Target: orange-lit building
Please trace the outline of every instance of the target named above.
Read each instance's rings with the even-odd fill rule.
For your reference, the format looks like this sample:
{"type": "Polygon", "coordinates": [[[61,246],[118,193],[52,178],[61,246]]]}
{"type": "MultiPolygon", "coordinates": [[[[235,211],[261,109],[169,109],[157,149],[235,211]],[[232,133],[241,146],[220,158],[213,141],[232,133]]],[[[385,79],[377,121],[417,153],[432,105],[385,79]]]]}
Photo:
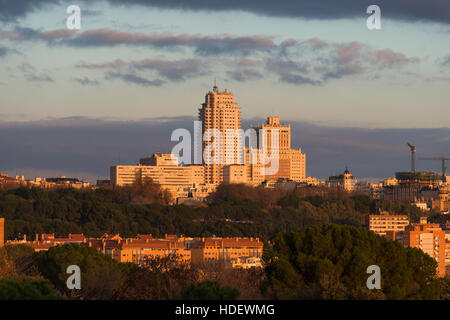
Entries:
{"type": "Polygon", "coordinates": [[[234,99],[234,95],[226,90],[222,91],[218,90],[217,86],[214,86],[213,90],[208,92],[205,97],[205,101],[199,111],[199,119],[202,123],[202,133],[208,137],[208,130],[212,135],[202,143],[202,150],[204,153],[205,183],[220,184],[223,180],[223,167],[227,164],[237,164],[242,163],[243,159],[239,159],[241,142],[238,137],[233,134],[241,128],[241,111],[234,99]],[[223,141],[217,140],[214,134],[213,130],[219,130],[223,141]]]}
{"type": "Polygon", "coordinates": [[[191,262],[191,252],[186,249],[185,238],[179,238],[175,236],[167,236],[162,239],[153,239],[151,235],[138,235],[138,238],[122,239],[117,235],[114,237],[105,236],[99,239],[89,239],[87,245],[95,247],[96,249],[105,254],[120,262],[131,262],[139,264],[145,259],[148,258],[165,257],[172,254],[177,255],[180,262],[189,263],[191,262]]]}
{"type": "Polygon", "coordinates": [[[445,249],[445,259],[446,275],[450,275],[450,240],[449,233],[446,232],[446,237],[445,244],[446,242],[445,249]]]}
{"type": "Polygon", "coordinates": [[[203,157],[202,162],[194,165],[179,165],[177,155],[156,153],[151,157],[141,159],[139,165],[118,165],[110,167],[110,178],[112,186],[119,186],[130,185],[138,178],[151,178],[165,189],[169,190],[174,198],[206,198],[220,183],[240,183],[256,186],[267,180],[276,181],[281,178],[301,182],[306,179],[305,168],[306,156],[302,152],[300,148],[296,149],[291,148],[291,125],[281,124],[279,117],[272,116],[267,118],[267,122],[246,131],[241,128],[241,110],[234,98],[234,94],[226,90],[221,91],[215,86],[206,94],[198,115],[202,126],[201,130],[202,148],[201,153],[203,157]],[[272,134],[276,132],[278,137],[272,148],[272,134]],[[247,137],[250,143],[246,146],[247,137]]]}
{"type": "Polygon", "coordinates": [[[4,244],[5,240],[5,220],[4,218],[0,218],[0,246],[1,248],[4,244]]]}
{"type": "Polygon", "coordinates": [[[37,233],[35,239],[36,240],[27,243],[26,238],[22,241],[12,242],[9,244],[20,243],[24,243],[29,245],[36,251],[45,251],[54,246],[67,244],[72,243],[80,244],[81,245],[86,242],[86,237],[82,234],[69,234],[67,238],[58,238],[53,235],[55,234],[43,234],[39,237],[37,233]]]}
{"type": "Polygon", "coordinates": [[[258,238],[188,238],[181,236],[171,235],[167,235],[163,238],[153,238],[151,234],[139,235],[134,238],[123,238],[118,235],[110,235],[106,234],[99,238],[88,238],[81,234],[70,234],[65,238],[58,238],[51,234],[42,234],[41,236],[37,235],[33,241],[28,241],[25,239],[17,241],[8,241],[7,245],[25,244],[30,246],[36,251],[45,251],[52,247],[72,243],[95,248],[100,252],[109,256],[119,262],[125,263],[130,262],[140,264],[147,258],[165,257],[171,255],[176,255],[179,261],[188,264],[195,263],[199,263],[210,260],[214,260],[227,262],[234,267],[247,268],[261,265],[260,260],[263,244],[258,238]]]}
{"type": "Polygon", "coordinates": [[[260,258],[262,256],[263,244],[258,238],[198,238],[190,243],[190,247],[192,258],[192,264],[199,264],[210,261],[230,261],[237,258],[252,257],[260,258]]]}
{"type": "Polygon", "coordinates": [[[368,215],[366,218],[366,225],[368,229],[380,235],[385,236],[387,232],[392,231],[397,232],[405,230],[405,227],[409,225],[409,221],[408,216],[404,215],[391,215],[387,212],[384,211],[377,215],[368,215]]]}
{"type": "MultiPolygon", "coordinates": [[[[273,116],[267,117],[267,122],[253,128],[257,131],[258,144],[258,150],[265,150],[266,156],[271,157],[276,161],[278,161],[278,168],[277,172],[273,174],[272,173],[264,175],[264,180],[277,180],[280,178],[284,178],[299,182],[304,180],[306,177],[306,156],[302,153],[301,148],[297,149],[291,149],[291,130],[290,125],[281,124],[279,117],[273,116]],[[271,143],[272,135],[275,131],[278,135],[278,139],[277,143],[271,143]],[[276,148],[272,149],[272,144],[276,148]]],[[[270,162],[266,167],[270,167],[270,162]]]]}
{"type": "Polygon", "coordinates": [[[429,224],[421,219],[421,223],[413,224],[406,227],[405,231],[395,232],[390,232],[386,235],[389,239],[400,241],[405,247],[412,247],[419,248],[424,252],[436,260],[438,264],[437,272],[440,277],[444,277],[446,273],[446,245],[445,232],[440,228],[439,224],[429,224]]]}

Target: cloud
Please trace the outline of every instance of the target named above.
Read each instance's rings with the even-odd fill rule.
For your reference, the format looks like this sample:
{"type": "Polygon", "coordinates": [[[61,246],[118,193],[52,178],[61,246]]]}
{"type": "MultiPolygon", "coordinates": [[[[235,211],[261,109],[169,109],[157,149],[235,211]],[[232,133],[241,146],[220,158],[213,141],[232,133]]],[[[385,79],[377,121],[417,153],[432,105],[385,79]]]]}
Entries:
{"type": "Polygon", "coordinates": [[[370,0],[362,0],[358,1],[350,0],[343,0],[339,1],[331,0],[285,0],[281,2],[277,1],[242,0],[212,1],[184,0],[108,0],[112,5],[139,5],[164,9],[171,9],[190,10],[195,11],[202,10],[210,12],[216,12],[233,10],[249,12],[260,15],[279,17],[332,20],[346,18],[362,18],[367,17],[366,10],[367,7],[374,4],[379,5],[382,11],[382,16],[387,18],[398,19],[413,22],[422,21],[437,22],[446,24],[450,23],[450,2],[445,0],[398,0],[392,1],[370,0]]]}
{"type": "Polygon", "coordinates": [[[36,70],[35,67],[28,63],[24,63],[22,64],[18,66],[17,65],[17,69],[25,73],[35,72],[34,71],[36,70]]]}
{"type": "Polygon", "coordinates": [[[0,2],[0,21],[4,21],[9,22],[14,21],[19,18],[26,16],[28,13],[39,10],[47,5],[60,3],[60,0],[16,0],[12,1],[4,0],[0,2]]]}
{"type": "MultiPolygon", "coordinates": [[[[154,118],[136,121],[124,121],[116,119],[98,119],[75,116],[35,121],[5,122],[0,120],[0,149],[2,153],[0,167],[2,172],[22,174],[21,168],[33,168],[39,172],[54,170],[55,174],[82,177],[88,173],[94,176],[109,176],[109,166],[116,164],[137,164],[140,158],[156,152],[170,152],[177,143],[170,141],[171,133],[178,128],[185,128],[192,132],[194,117],[176,117],[154,118]]],[[[410,165],[410,153],[405,141],[413,142],[418,148],[418,156],[450,156],[441,150],[450,150],[450,128],[434,129],[393,129],[389,128],[371,129],[328,126],[290,120],[281,118],[281,122],[291,124],[292,146],[296,148],[300,146],[307,157],[307,175],[325,177],[342,172],[346,164],[356,177],[373,177],[382,178],[394,175],[395,171],[407,170],[410,165]]],[[[440,162],[418,160],[417,165],[418,169],[440,171],[440,162]]],[[[265,120],[259,118],[250,120],[244,118],[242,126],[248,128],[265,120]]],[[[26,171],[29,176],[45,174],[26,171]]]]}
{"type": "Polygon", "coordinates": [[[92,17],[99,16],[103,14],[103,12],[99,10],[95,10],[85,9],[83,7],[82,11],[82,15],[85,16],[92,17]]]}
{"type": "Polygon", "coordinates": [[[231,53],[243,55],[247,55],[254,51],[266,51],[275,47],[273,37],[260,35],[248,36],[233,36],[225,34],[212,36],[204,36],[197,34],[188,34],[174,35],[170,33],[153,33],[149,34],[126,32],[107,28],[88,30],[80,33],[74,30],[62,29],[47,31],[40,31],[29,28],[16,27],[14,30],[0,33],[0,38],[7,39],[14,41],[24,41],[39,40],[47,42],[48,45],[62,45],[74,47],[109,47],[121,45],[148,46],[156,48],[186,47],[193,48],[196,54],[203,56],[216,55],[231,53]]]}
{"type": "Polygon", "coordinates": [[[312,38],[302,41],[298,41],[293,39],[281,46],[283,50],[267,59],[265,64],[266,70],[279,76],[279,81],[287,83],[301,85],[321,85],[332,79],[340,79],[345,77],[369,74],[371,78],[378,77],[381,71],[386,71],[398,68],[410,64],[421,61],[415,57],[408,57],[404,54],[400,52],[396,52],[389,48],[379,50],[368,45],[357,41],[347,42],[330,42],[317,38],[312,38]]]}
{"type": "Polygon", "coordinates": [[[4,57],[5,56],[9,53],[9,49],[5,47],[0,46],[0,57],[4,57]]]}
{"type": "Polygon", "coordinates": [[[46,74],[38,74],[40,75],[34,74],[30,74],[26,76],[26,79],[31,82],[54,82],[54,79],[50,76],[46,74]]]}
{"type": "Polygon", "coordinates": [[[47,31],[41,31],[30,28],[27,28],[16,26],[14,30],[8,31],[4,31],[0,33],[0,38],[7,39],[13,41],[23,41],[40,40],[47,41],[50,45],[54,41],[74,36],[78,32],[75,30],[63,29],[59,29],[47,31]]]}
{"type": "Polygon", "coordinates": [[[78,63],[76,67],[88,69],[119,69],[130,68],[136,70],[154,70],[163,78],[173,81],[183,81],[192,78],[208,74],[209,68],[207,61],[198,59],[167,60],[157,59],[146,59],[126,62],[121,59],[117,59],[110,62],[91,64],[84,62],[78,63]]]}
{"type": "Polygon", "coordinates": [[[84,78],[74,78],[73,80],[79,83],[84,86],[90,85],[95,86],[101,85],[100,84],[100,82],[96,80],[92,80],[87,77],[82,77],[84,78]]]}
{"type": "Polygon", "coordinates": [[[263,78],[263,76],[259,71],[251,69],[241,69],[243,70],[231,71],[227,71],[227,75],[233,79],[234,80],[241,82],[243,82],[251,80],[255,80],[263,78]]]}
{"type": "Polygon", "coordinates": [[[110,71],[112,72],[108,72],[105,76],[105,79],[119,79],[127,83],[136,84],[137,84],[144,87],[156,86],[160,86],[164,84],[165,83],[163,80],[159,79],[153,80],[149,80],[143,77],[137,75],[133,73],[124,73],[116,72],[110,71]]]}
{"type": "MultiPolygon", "coordinates": [[[[277,1],[244,0],[210,1],[188,0],[106,0],[113,6],[121,5],[126,6],[136,5],[154,8],[214,12],[221,14],[225,11],[242,11],[260,15],[278,17],[331,20],[347,18],[363,18],[367,16],[366,9],[369,5],[375,4],[380,6],[383,17],[412,22],[422,21],[435,22],[446,24],[450,23],[450,2],[445,0],[397,0],[393,1],[371,0],[343,0],[339,1],[329,0],[285,0],[281,3],[277,1]]],[[[13,21],[25,16],[29,13],[41,10],[50,5],[62,5],[60,0],[19,0],[9,1],[0,1],[0,21],[13,21]]],[[[82,1],[80,2],[91,4],[91,2],[82,1]]],[[[88,10],[88,15],[94,10],[88,10]]]]}
{"type": "Polygon", "coordinates": [[[321,85],[332,79],[339,79],[350,76],[367,75],[369,79],[380,78],[380,73],[421,61],[415,57],[409,57],[390,48],[378,49],[357,41],[347,42],[331,42],[316,37],[304,40],[291,39],[281,39],[275,42],[275,37],[259,35],[245,36],[185,34],[175,35],[168,33],[153,33],[149,34],[125,32],[111,29],[94,29],[78,33],[68,30],[39,31],[25,28],[17,28],[13,31],[0,32],[1,37],[16,41],[37,40],[46,42],[51,46],[97,47],[123,45],[131,46],[138,45],[149,46],[170,51],[174,48],[191,48],[193,57],[180,60],[148,59],[136,61],[126,61],[119,59],[101,63],[80,63],[77,67],[92,69],[109,69],[120,70],[106,78],[120,78],[125,81],[148,86],[162,85],[164,81],[181,81],[210,74],[212,69],[219,64],[231,66],[227,73],[230,78],[241,82],[260,78],[267,72],[276,75],[281,82],[300,85],[321,85]],[[136,71],[150,70],[155,72],[160,79],[153,81],[136,75],[136,71]],[[204,58],[215,55],[215,61],[204,58]]]}
{"type": "Polygon", "coordinates": [[[43,72],[38,72],[35,67],[27,63],[23,63],[23,64],[17,66],[17,69],[23,73],[25,77],[26,80],[32,82],[54,82],[54,79],[49,75],[43,72]]]}
{"type": "Polygon", "coordinates": [[[378,50],[373,53],[372,61],[376,64],[381,68],[392,68],[395,66],[410,63],[418,62],[420,60],[417,58],[407,58],[404,53],[395,52],[391,49],[385,49],[381,50],[378,50]]]}
{"type": "Polygon", "coordinates": [[[10,54],[19,54],[19,50],[18,52],[17,50],[8,48],[1,45],[0,46],[0,58],[4,57],[10,54]]]}
{"type": "Polygon", "coordinates": [[[445,57],[444,57],[441,62],[441,65],[444,66],[450,66],[450,55],[449,55],[445,57]]]}
{"type": "Polygon", "coordinates": [[[292,74],[281,74],[280,77],[280,81],[283,82],[298,85],[306,85],[304,84],[313,85],[320,85],[324,84],[321,81],[315,80],[301,76],[302,75],[292,74]]]}

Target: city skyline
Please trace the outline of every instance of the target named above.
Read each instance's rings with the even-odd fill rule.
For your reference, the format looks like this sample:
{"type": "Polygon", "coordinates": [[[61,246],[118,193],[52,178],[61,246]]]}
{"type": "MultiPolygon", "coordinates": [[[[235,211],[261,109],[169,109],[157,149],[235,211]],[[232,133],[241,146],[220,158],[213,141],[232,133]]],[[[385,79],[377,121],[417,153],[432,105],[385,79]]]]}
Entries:
{"type": "MultiPolygon", "coordinates": [[[[325,178],[342,172],[347,164],[354,175],[362,179],[382,179],[408,167],[407,141],[418,145],[418,154],[425,156],[449,156],[446,152],[450,147],[448,119],[450,115],[448,86],[450,66],[449,17],[444,2],[435,0],[436,7],[426,7],[419,1],[399,1],[381,4],[382,30],[367,30],[366,2],[357,6],[348,2],[337,5],[327,0],[323,7],[311,6],[310,0],[286,2],[285,6],[261,5],[253,1],[212,4],[183,1],[99,1],[94,4],[79,0],[82,18],[81,30],[68,30],[66,25],[68,1],[5,1],[0,7],[0,150],[4,150],[0,170],[13,175],[24,175],[29,178],[61,175],[74,176],[94,181],[108,176],[108,167],[121,161],[125,164],[135,164],[138,159],[156,152],[171,152],[170,133],[177,128],[191,129],[204,92],[211,89],[215,77],[219,87],[233,92],[242,111],[243,129],[266,120],[266,116],[275,115],[292,126],[293,147],[301,146],[308,157],[307,175],[325,178]]],[[[439,163],[421,161],[417,165],[424,170],[439,171],[439,163]]]]}
{"type": "MultiPolygon", "coordinates": [[[[169,153],[177,142],[169,139],[175,129],[181,128],[189,130],[193,134],[194,117],[155,118],[138,121],[117,121],[76,117],[61,119],[49,119],[45,121],[15,122],[16,123],[0,122],[0,131],[5,140],[0,140],[0,148],[4,151],[2,159],[2,171],[14,176],[23,175],[31,180],[37,177],[49,177],[61,175],[82,178],[94,183],[96,179],[108,178],[108,167],[117,164],[136,164],[138,159],[158,152],[169,153]]],[[[357,179],[374,181],[393,176],[395,171],[409,170],[410,155],[406,140],[418,145],[418,156],[444,156],[450,145],[449,130],[445,128],[435,129],[374,129],[330,127],[303,122],[293,121],[281,118],[281,123],[291,125],[292,135],[291,146],[295,148],[301,147],[308,158],[306,165],[306,176],[322,178],[341,173],[347,165],[357,179]]],[[[418,160],[417,169],[439,172],[440,167],[438,162],[418,160]]],[[[243,119],[242,128],[247,129],[267,119],[255,118],[250,120],[243,119]]]]}

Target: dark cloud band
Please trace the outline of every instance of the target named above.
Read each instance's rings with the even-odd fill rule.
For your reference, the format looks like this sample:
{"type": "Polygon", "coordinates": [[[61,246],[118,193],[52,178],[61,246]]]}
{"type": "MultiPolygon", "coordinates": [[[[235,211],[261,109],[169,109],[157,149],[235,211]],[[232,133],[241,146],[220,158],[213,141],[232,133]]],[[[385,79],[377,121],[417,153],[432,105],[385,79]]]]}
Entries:
{"type": "MultiPolygon", "coordinates": [[[[127,6],[138,5],[146,7],[197,11],[202,10],[211,12],[236,10],[248,12],[260,15],[280,17],[315,19],[336,19],[362,17],[366,16],[366,8],[370,5],[378,5],[382,10],[382,16],[390,18],[415,22],[420,21],[426,21],[450,24],[450,1],[446,0],[341,0],[285,0],[281,1],[277,0],[225,0],[106,0],[113,6],[123,5],[127,6]]],[[[0,0],[0,21],[12,21],[25,16],[29,13],[43,8],[47,5],[66,3],[59,0],[0,0]]],[[[89,3],[84,0],[80,3],[89,3]]]]}

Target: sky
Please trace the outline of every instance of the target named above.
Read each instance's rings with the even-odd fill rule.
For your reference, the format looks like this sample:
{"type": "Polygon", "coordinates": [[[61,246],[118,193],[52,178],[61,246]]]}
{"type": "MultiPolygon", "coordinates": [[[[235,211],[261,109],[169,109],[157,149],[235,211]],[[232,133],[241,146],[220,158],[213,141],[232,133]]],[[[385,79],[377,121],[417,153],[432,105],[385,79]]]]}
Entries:
{"type": "MultiPolygon", "coordinates": [[[[273,113],[293,126],[293,141],[305,151],[309,160],[306,174],[322,177],[337,173],[346,165],[354,169],[357,176],[383,178],[402,168],[409,156],[406,141],[412,140],[426,156],[449,156],[450,80],[450,2],[445,0],[350,1],[314,0],[259,1],[151,0],[63,1],[57,0],[0,1],[0,151],[0,172],[49,175],[64,173],[88,177],[108,177],[108,166],[121,155],[120,160],[135,163],[140,156],[170,148],[170,129],[182,125],[189,129],[206,92],[212,88],[215,77],[219,88],[233,91],[247,124],[258,123],[273,113]],[[369,30],[366,25],[368,5],[377,4],[381,10],[381,30],[369,30]],[[81,8],[81,30],[69,30],[66,25],[68,6],[74,4],[81,8]]],[[[439,169],[439,164],[423,163],[424,168],[439,169]]]]}

